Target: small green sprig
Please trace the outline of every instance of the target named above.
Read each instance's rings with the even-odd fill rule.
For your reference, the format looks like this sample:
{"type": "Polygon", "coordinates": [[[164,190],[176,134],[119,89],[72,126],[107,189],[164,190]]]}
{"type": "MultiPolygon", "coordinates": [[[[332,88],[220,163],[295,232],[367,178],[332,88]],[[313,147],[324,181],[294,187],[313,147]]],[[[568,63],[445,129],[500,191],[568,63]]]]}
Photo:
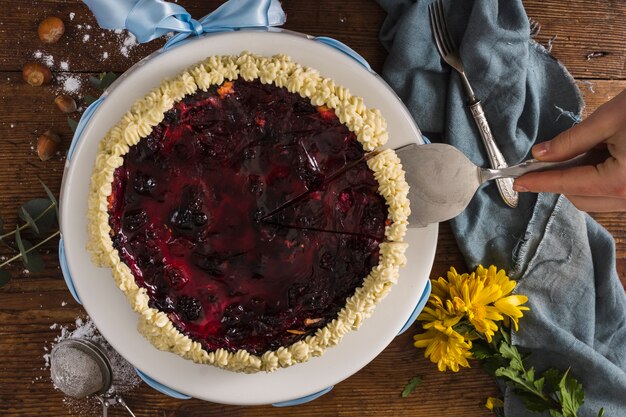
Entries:
{"type": "MultiPolygon", "coordinates": [[[[103,92],[117,79],[117,75],[112,72],[104,72],[95,77],[93,76],[89,77],[90,84],[97,89],[103,92]]],[[[78,125],[78,121],[72,118],[68,117],[67,122],[72,132],[76,132],[78,125]]],[[[87,94],[83,98],[84,104],[88,106],[97,100],[97,97],[87,94]]]]}
{"type": "MultiPolygon", "coordinates": [[[[526,365],[527,356],[522,356],[516,347],[511,344],[510,330],[501,328],[490,344],[483,340],[477,340],[472,346],[472,356],[481,361],[485,370],[496,377],[504,379],[513,388],[514,392],[523,402],[529,411],[540,413],[547,411],[551,417],[577,417],[578,411],[583,404],[585,395],[583,387],[570,373],[569,369],[564,372],[551,368],[541,373],[537,373],[534,368],[526,365]]],[[[605,409],[601,409],[597,417],[602,417],[605,409]]],[[[502,410],[493,409],[496,414],[502,410]]]]}
{"type": "Polygon", "coordinates": [[[410,396],[418,387],[422,383],[422,379],[420,376],[416,376],[410,379],[410,380],[404,388],[401,394],[401,398],[406,398],[410,396]]]}
{"type": "Polygon", "coordinates": [[[6,245],[19,253],[0,263],[0,287],[6,285],[12,277],[11,272],[3,268],[20,258],[25,268],[34,273],[43,271],[45,266],[42,258],[37,249],[60,234],[58,227],[58,202],[48,187],[40,180],[48,198],[38,198],[30,200],[19,208],[19,218],[25,223],[16,226],[14,230],[4,233],[4,223],[0,218],[0,240],[6,245]],[[24,231],[38,238],[47,236],[35,244],[23,238],[24,231]]]}

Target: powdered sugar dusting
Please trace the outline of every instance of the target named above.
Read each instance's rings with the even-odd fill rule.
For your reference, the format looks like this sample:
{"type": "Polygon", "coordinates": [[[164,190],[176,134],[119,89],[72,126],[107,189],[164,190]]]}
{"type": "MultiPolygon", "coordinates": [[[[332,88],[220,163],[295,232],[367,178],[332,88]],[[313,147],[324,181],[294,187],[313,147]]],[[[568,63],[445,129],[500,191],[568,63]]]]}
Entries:
{"type": "Polygon", "coordinates": [[[64,92],[70,94],[74,94],[78,93],[82,86],[82,80],[78,76],[70,74],[61,74],[57,76],[57,82],[63,91],[64,92]]]}
{"type": "Polygon", "coordinates": [[[54,64],[54,57],[39,50],[38,50],[33,53],[33,57],[39,60],[42,60],[45,65],[51,68],[54,64]]]}
{"type": "Polygon", "coordinates": [[[122,46],[120,50],[123,56],[128,57],[132,49],[138,44],[136,38],[132,33],[128,32],[122,43],[122,46]]]}

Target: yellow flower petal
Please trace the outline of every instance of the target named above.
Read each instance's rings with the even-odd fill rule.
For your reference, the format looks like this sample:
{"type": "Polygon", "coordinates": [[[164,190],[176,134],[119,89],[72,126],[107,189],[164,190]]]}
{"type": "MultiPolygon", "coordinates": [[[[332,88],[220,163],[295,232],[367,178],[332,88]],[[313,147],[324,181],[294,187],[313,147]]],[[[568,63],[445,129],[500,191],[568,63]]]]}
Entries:
{"type": "Polygon", "coordinates": [[[485,406],[487,409],[492,410],[495,408],[500,408],[504,407],[504,403],[501,399],[493,397],[488,397],[485,406]]]}
{"type": "Polygon", "coordinates": [[[437,363],[438,368],[441,372],[449,369],[456,372],[462,367],[469,367],[468,359],[471,355],[470,351],[471,345],[471,341],[467,341],[450,327],[447,327],[438,322],[432,322],[433,326],[424,333],[414,336],[414,346],[420,348],[426,348],[425,353],[425,357],[429,358],[433,363],[437,363]]]}

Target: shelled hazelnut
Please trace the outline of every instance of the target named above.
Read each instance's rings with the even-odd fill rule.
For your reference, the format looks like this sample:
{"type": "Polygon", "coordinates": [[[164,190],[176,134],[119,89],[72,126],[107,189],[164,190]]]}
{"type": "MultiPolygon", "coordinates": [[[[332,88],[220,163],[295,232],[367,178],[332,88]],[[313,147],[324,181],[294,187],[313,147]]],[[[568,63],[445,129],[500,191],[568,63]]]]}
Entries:
{"type": "Polygon", "coordinates": [[[22,73],[23,78],[26,82],[32,86],[39,86],[47,84],[51,81],[52,77],[51,71],[44,65],[36,62],[32,62],[24,65],[22,73]]]}
{"type": "Polygon", "coordinates": [[[59,147],[61,140],[59,135],[49,130],[39,136],[37,143],[37,153],[41,161],[46,161],[53,157],[56,153],[59,147]]]}
{"type": "Polygon", "coordinates": [[[59,18],[55,16],[50,16],[41,21],[38,27],[38,34],[41,41],[45,43],[56,43],[63,35],[65,31],[65,27],[63,21],[59,18]]]}
{"type": "Polygon", "coordinates": [[[75,100],[71,97],[67,95],[60,95],[55,98],[54,102],[59,110],[64,113],[71,113],[77,111],[77,105],[75,100]]]}

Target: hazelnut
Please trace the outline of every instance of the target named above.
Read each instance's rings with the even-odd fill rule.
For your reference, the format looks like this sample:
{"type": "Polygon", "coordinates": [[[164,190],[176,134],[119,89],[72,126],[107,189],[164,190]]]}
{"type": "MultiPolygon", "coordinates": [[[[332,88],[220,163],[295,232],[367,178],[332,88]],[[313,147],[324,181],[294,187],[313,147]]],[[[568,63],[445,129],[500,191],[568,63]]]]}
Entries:
{"type": "Polygon", "coordinates": [[[60,95],[55,98],[54,102],[60,111],[64,113],[71,113],[77,111],[77,105],[75,100],[71,97],[67,95],[60,95]]]}
{"type": "Polygon", "coordinates": [[[25,64],[22,72],[23,78],[26,82],[32,86],[40,86],[48,83],[52,80],[52,75],[49,69],[45,65],[34,62],[25,64]]]}
{"type": "Polygon", "coordinates": [[[55,16],[50,16],[41,21],[38,27],[38,33],[40,40],[46,43],[55,43],[61,38],[65,31],[65,27],[63,21],[59,18],[55,16]]]}
{"type": "Polygon", "coordinates": [[[37,144],[37,153],[41,161],[46,161],[53,157],[56,153],[60,144],[61,140],[59,135],[49,130],[39,136],[37,144]]]}

